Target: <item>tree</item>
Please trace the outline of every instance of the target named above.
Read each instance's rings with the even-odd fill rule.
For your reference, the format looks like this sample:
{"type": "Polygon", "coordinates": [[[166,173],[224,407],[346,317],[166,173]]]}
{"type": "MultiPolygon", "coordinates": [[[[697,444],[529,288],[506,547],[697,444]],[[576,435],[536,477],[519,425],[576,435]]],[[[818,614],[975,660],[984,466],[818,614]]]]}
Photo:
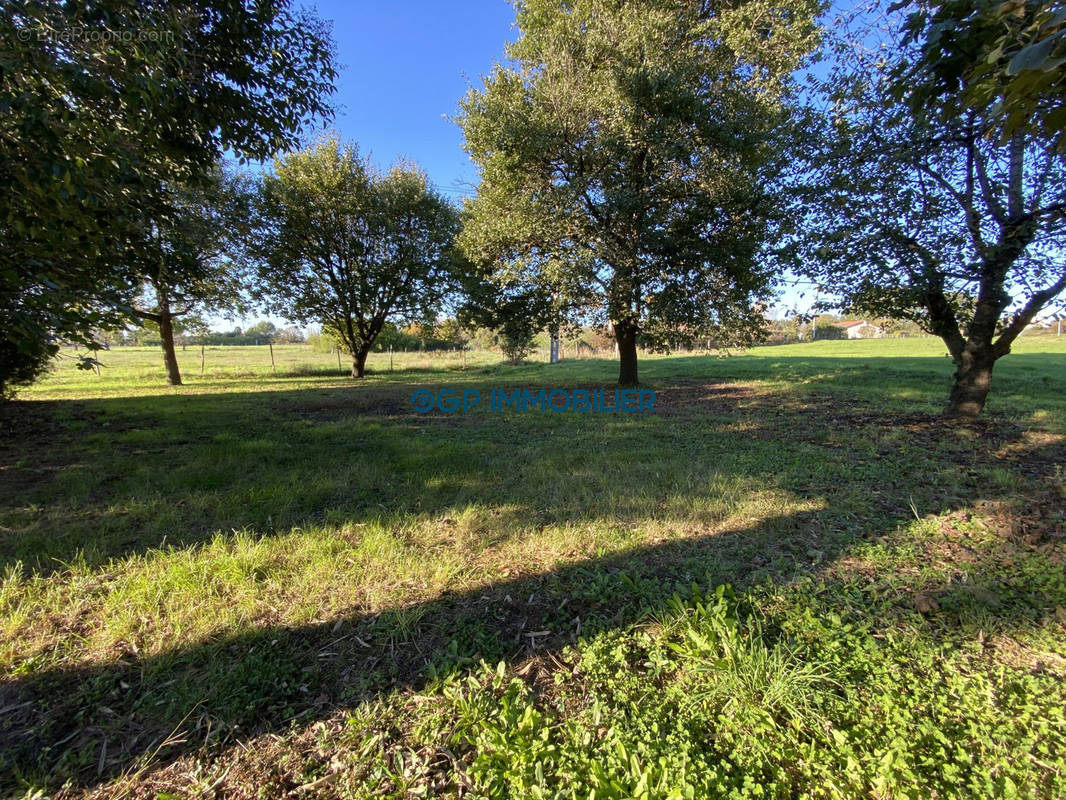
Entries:
{"type": "Polygon", "coordinates": [[[279,332],[274,324],[268,321],[262,321],[252,326],[245,331],[245,335],[265,343],[269,343],[274,341],[279,332]]]}
{"type": "Polygon", "coordinates": [[[295,326],[290,326],[277,330],[274,335],[274,341],[283,344],[305,343],[306,339],[304,332],[299,328],[295,326]]]}
{"type": "Polygon", "coordinates": [[[0,337],[0,401],[8,399],[19,385],[29,384],[42,373],[59,348],[52,335],[54,323],[50,316],[26,299],[26,292],[5,293],[0,299],[0,331],[4,331],[6,335],[0,337]]]}
{"type": "Polygon", "coordinates": [[[464,250],[474,262],[495,264],[500,284],[527,281],[548,285],[563,302],[582,304],[594,297],[601,316],[612,326],[620,356],[620,383],[637,383],[637,337],[651,347],[665,347],[679,335],[691,334],[710,323],[726,325],[737,319],[753,320],[755,302],[766,293],[771,275],[759,255],[775,206],[767,186],[780,154],[772,133],[783,114],[789,76],[816,42],[815,1],[785,0],[770,7],[758,1],[717,4],[695,0],[634,2],[527,0],[517,3],[518,40],[506,50],[511,65],[498,67],[462,101],[460,119],[469,153],[480,169],[481,182],[462,236],[464,250]]]}
{"type": "Polygon", "coordinates": [[[241,176],[226,174],[218,167],[207,186],[175,186],[167,206],[175,209],[176,213],[163,213],[146,229],[144,238],[133,245],[143,289],[130,305],[132,316],[158,325],[168,385],[180,385],[182,381],[175,351],[175,321],[187,315],[240,307],[243,281],[240,267],[235,258],[250,215],[250,195],[241,176]]]}
{"type": "Polygon", "coordinates": [[[518,365],[531,350],[535,337],[558,319],[559,313],[550,291],[544,287],[526,282],[514,282],[502,285],[487,275],[470,272],[463,277],[465,299],[458,313],[460,323],[467,326],[487,328],[495,334],[495,343],[511,365],[518,365]]]}
{"type": "Polygon", "coordinates": [[[445,342],[450,346],[459,349],[465,349],[469,339],[467,332],[457,318],[447,318],[438,322],[434,330],[434,338],[439,341],[445,342]]]}
{"type": "MultiPolygon", "coordinates": [[[[915,109],[940,92],[960,93],[967,105],[979,110],[989,126],[988,132],[1007,137],[1021,131],[1038,134],[1062,150],[1066,149],[1066,15],[1061,3],[1044,0],[948,0],[944,2],[919,2],[906,19],[907,42],[919,46],[911,69],[920,87],[911,97],[915,109]]],[[[897,8],[908,8],[908,3],[900,3],[897,8]]]]}
{"type": "Polygon", "coordinates": [[[387,321],[433,323],[437,309],[451,285],[452,245],[458,226],[458,214],[448,201],[430,188],[425,174],[414,166],[401,165],[381,174],[360,158],[356,148],[330,138],[306,150],[289,154],[274,162],[274,172],[263,179],[257,211],[257,253],[261,295],[268,308],[286,318],[303,323],[319,323],[341,342],[353,359],[351,376],[362,378],[370,349],[387,321]]]}
{"type": "Polygon", "coordinates": [[[293,11],[288,0],[182,0],[166,3],[114,0],[69,3],[9,0],[0,16],[0,39],[5,56],[0,70],[0,307],[0,386],[27,382],[43,368],[61,338],[92,346],[92,327],[117,327],[139,278],[130,268],[146,227],[163,215],[172,185],[193,185],[208,175],[224,152],[258,160],[295,144],[309,119],[330,114],[327,102],[335,72],[328,30],[314,15],[293,11]]]}
{"type": "Polygon", "coordinates": [[[810,136],[811,151],[794,212],[807,232],[797,252],[799,268],[838,296],[856,313],[913,320],[943,339],[957,368],[946,413],[963,417],[979,416],[987,398],[994,362],[1009,353],[1013,341],[1039,312],[1066,288],[1066,267],[1061,256],[1066,226],[1066,161],[1037,130],[1019,129],[1005,137],[985,133],[1002,129],[992,110],[971,104],[963,91],[922,87],[930,101],[918,108],[911,101],[914,62],[921,50],[901,39],[898,15],[895,26],[883,33],[864,29],[845,50],[853,56],[840,62],[820,88],[827,104],[810,136]],[[866,47],[880,36],[884,46],[866,47]]]}

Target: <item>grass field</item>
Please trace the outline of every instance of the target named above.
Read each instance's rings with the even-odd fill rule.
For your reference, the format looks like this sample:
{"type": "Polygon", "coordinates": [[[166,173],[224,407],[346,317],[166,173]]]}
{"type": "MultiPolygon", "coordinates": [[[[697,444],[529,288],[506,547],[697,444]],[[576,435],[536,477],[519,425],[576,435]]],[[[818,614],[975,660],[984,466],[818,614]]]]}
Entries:
{"type": "Polygon", "coordinates": [[[340,376],[334,357],[300,347],[254,348],[220,348],[179,353],[188,385],[168,389],[155,349],[105,352],[101,375],[77,371],[69,358],[0,413],[0,793],[20,797],[575,797],[586,798],[819,797],[1066,797],[1066,338],[1022,339],[997,369],[986,418],[969,426],[940,420],[953,368],[934,339],[831,342],[759,348],[740,355],[644,357],[640,377],[658,395],[655,414],[413,413],[409,396],[417,388],[611,387],[618,365],[606,359],[505,367],[488,355],[373,354],[364,382],[340,376]]]}

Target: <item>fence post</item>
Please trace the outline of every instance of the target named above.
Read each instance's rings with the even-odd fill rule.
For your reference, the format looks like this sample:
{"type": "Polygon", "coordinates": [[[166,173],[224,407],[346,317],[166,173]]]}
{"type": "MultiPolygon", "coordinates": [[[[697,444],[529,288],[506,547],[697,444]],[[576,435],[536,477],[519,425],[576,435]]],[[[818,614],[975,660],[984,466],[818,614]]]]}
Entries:
{"type": "Polygon", "coordinates": [[[205,356],[205,349],[203,343],[201,346],[201,378],[204,374],[205,356]]]}
{"type": "Polygon", "coordinates": [[[272,345],[272,342],[268,342],[268,346],[270,351],[270,356],[272,367],[272,371],[276,374],[276,367],[275,362],[272,345]]]}

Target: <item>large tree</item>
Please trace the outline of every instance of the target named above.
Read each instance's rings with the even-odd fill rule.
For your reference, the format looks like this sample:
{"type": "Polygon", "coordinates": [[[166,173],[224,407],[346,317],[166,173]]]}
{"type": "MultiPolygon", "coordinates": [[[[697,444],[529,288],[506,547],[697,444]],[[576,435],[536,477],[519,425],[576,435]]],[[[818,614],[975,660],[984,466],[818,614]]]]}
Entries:
{"type": "Polygon", "coordinates": [[[790,75],[816,43],[815,3],[808,0],[709,2],[705,0],[646,0],[639,2],[524,0],[517,3],[518,40],[507,48],[508,64],[499,66],[462,101],[460,119],[469,153],[480,168],[481,182],[462,236],[464,250],[474,262],[495,264],[501,284],[524,279],[550,286],[563,301],[583,302],[595,294],[603,318],[612,326],[620,356],[620,384],[637,383],[637,340],[658,347],[740,320],[756,331],[757,301],[765,296],[771,275],[759,256],[775,206],[768,188],[780,154],[773,132],[783,116],[790,75]]]}
{"type": "Polygon", "coordinates": [[[1038,313],[1066,288],[1066,160],[1037,125],[1005,132],[998,109],[972,102],[961,86],[941,82],[914,67],[922,57],[922,43],[907,43],[901,17],[889,15],[887,27],[861,27],[840,49],[840,61],[820,87],[823,104],[810,138],[811,152],[795,212],[806,232],[797,251],[800,268],[858,313],[912,319],[943,339],[957,368],[946,413],[954,416],[977,417],[985,405],[995,361],[1009,353],[1013,342],[1038,313]],[[912,101],[915,91],[927,98],[920,105],[912,101]]]}
{"type": "Polygon", "coordinates": [[[251,196],[246,179],[235,173],[228,174],[219,166],[203,185],[171,187],[167,205],[170,210],[144,229],[144,236],[131,247],[131,258],[136,259],[137,274],[141,281],[140,290],[130,304],[130,314],[138,320],[152,323],[158,327],[168,385],[182,384],[175,346],[175,322],[191,314],[200,315],[211,312],[242,310],[245,284],[241,251],[246,239],[251,209],[251,196]]]}
{"type": "Polygon", "coordinates": [[[35,376],[62,338],[90,343],[94,324],[116,324],[138,283],[136,250],[154,221],[175,210],[167,186],[192,184],[207,177],[223,152],[258,160],[295,144],[306,122],[329,113],[327,102],[335,72],[328,30],[315,16],[293,9],[287,0],[177,0],[173,2],[8,0],[0,17],[0,248],[0,388],[35,376]]]}
{"type": "Polygon", "coordinates": [[[258,208],[255,246],[262,297],[269,310],[300,323],[320,323],[345,346],[352,359],[352,377],[363,377],[367,355],[386,322],[431,321],[452,284],[454,239],[458,226],[458,213],[445,198],[432,189],[425,174],[416,167],[401,164],[382,174],[360,157],[355,147],[330,138],[305,150],[275,160],[273,172],[263,178],[258,208]]]}

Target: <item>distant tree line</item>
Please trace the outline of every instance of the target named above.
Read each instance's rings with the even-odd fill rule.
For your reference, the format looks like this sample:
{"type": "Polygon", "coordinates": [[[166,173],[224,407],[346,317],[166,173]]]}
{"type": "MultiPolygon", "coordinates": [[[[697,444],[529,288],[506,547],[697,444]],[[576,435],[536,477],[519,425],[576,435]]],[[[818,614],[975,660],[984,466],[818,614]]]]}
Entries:
{"type": "Polygon", "coordinates": [[[88,347],[81,366],[93,366],[102,330],[125,330],[142,341],[157,333],[168,383],[182,383],[175,348],[193,342],[280,341],[278,329],[208,333],[202,319],[258,313],[321,329],[321,339],[348,356],[352,377],[362,377],[373,350],[459,347],[482,334],[517,364],[544,332],[607,331],[619,358],[619,384],[638,383],[638,350],[746,346],[777,334],[763,316],[786,272],[805,277],[829,297],[816,309],[900,322],[941,337],[957,367],[947,413],[970,418],[982,412],[994,365],[1025,327],[1066,290],[1066,112],[1063,107],[1066,20],[1053,3],[901,3],[856,7],[827,22],[818,0],[710,2],[706,0],[522,0],[515,5],[518,35],[497,67],[461,99],[458,121],[481,178],[474,198],[457,208],[413,162],[380,168],[335,135],[306,138],[312,125],[329,121],[337,67],[327,23],[283,0],[202,0],[45,3],[11,0],[0,22],[5,55],[0,83],[0,395],[35,379],[65,341],[88,347]],[[58,34],[73,27],[160,32],[149,42],[123,36],[75,38],[58,34]],[[821,56],[830,65],[800,85],[797,72],[821,56]],[[241,169],[249,159],[268,163],[261,173],[241,169]]]}
{"type": "MultiPolygon", "coordinates": [[[[820,313],[811,315],[790,314],[780,319],[769,320],[766,325],[767,335],[766,342],[772,344],[780,344],[801,341],[828,340],[841,340],[847,338],[847,331],[836,323],[844,322],[846,317],[829,313],[820,313]]],[[[901,338],[928,335],[919,324],[912,320],[880,317],[871,317],[865,321],[880,330],[880,335],[889,338],[901,338]]]]}
{"type": "MultiPolygon", "coordinates": [[[[174,340],[176,345],[184,347],[191,345],[218,346],[225,345],[241,345],[294,344],[307,342],[305,332],[295,326],[278,327],[269,322],[259,322],[245,329],[237,327],[227,331],[212,331],[197,320],[198,324],[174,326],[174,340]]],[[[160,346],[163,341],[158,327],[149,322],[135,328],[128,328],[101,334],[97,338],[109,345],[118,344],[143,346],[147,345],[160,346]]]]}
{"type": "MultiPolygon", "coordinates": [[[[445,319],[435,324],[421,323],[412,323],[401,328],[392,322],[386,322],[372,345],[371,352],[387,352],[452,351],[465,348],[470,344],[470,337],[460,328],[454,319],[445,319]]],[[[345,344],[327,329],[324,332],[312,335],[307,339],[314,349],[320,352],[335,352],[338,348],[343,349],[345,344]]]]}

